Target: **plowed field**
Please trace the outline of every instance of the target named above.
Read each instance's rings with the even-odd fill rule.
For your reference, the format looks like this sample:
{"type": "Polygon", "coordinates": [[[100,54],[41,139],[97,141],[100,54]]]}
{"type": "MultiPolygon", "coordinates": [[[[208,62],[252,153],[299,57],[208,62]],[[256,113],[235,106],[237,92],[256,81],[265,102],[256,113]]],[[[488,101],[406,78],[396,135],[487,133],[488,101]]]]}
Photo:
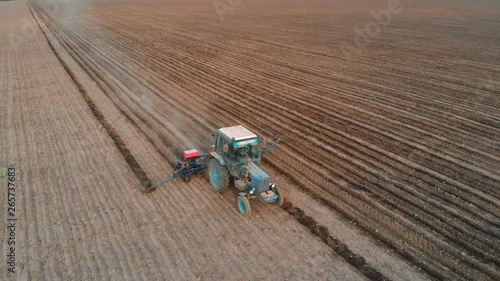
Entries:
{"type": "Polygon", "coordinates": [[[89,279],[144,280],[274,280],[361,279],[412,280],[421,279],[500,280],[500,4],[485,1],[294,1],[177,1],[173,0],[113,1],[41,1],[20,1],[1,5],[16,6],[20,17],[32,20],[36,35],[2,57],[1,76],[2,123],[1,161],[19,163],[23,175],[21,252],[22,274],[42,276],[49,280],[89,279]],[[205,177],[194,177],[189,184],[178,180],[150,194],[142,194],[143,187],[167,177],[173,172],[173,163],[185,149],[207,150],[215,128],[241,124],[265,138],[281,137],[282,143],[266,156],[263,166],[287,194],[284,209],[252,201],[253,217],[241,218],[234,207],[235,189],[219,195],[211,191],[205,177]],[[398,8],[383,23],[375,21],[396,2],[398,8]],[[213,4],[223,2],[227,8],[222,15],[213,4]]]}

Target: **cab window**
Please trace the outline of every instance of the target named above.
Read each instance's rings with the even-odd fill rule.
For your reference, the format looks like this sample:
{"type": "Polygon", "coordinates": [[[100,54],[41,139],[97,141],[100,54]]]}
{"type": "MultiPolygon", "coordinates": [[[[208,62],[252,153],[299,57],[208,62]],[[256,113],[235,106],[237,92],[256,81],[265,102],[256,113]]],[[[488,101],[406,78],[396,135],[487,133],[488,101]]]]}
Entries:
{"type": "Polygon", "coordinates": [[[221,135],[217,135],[216,142],[215,148],[216,146],[216,152],[220,155],[222,155],[223,147],[224,143],[223,138],[221,135]]]}

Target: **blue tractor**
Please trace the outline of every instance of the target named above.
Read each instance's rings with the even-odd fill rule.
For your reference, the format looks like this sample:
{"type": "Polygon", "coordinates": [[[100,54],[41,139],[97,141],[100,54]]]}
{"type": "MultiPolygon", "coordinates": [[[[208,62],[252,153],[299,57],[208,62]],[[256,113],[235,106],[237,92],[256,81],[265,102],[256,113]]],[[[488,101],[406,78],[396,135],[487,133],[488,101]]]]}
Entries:
{"type": "Polygon", "coordinates": [[[243,216],[249,216],[251,212],[251,207],[248,199],[258,199],[262,202],[275,204],[279,206],[283,204],[284,198],[282,192],[276,183],[271,182],[269,175],[260,168],[261,157],[275,146],[280,140],[276,141],[264,150],[261,150],[259,137],[239,124],[238,126],[228,127],[217,129],[214,134],[215,140],[215,145],[212,145],[208,154],[203,155],[199,155],[195,149],[184,151],[184,159],[176,162],[177,169],[174,173],[173,177],[167,179],[151,187],[152,190],[178,177],[182,177],[188,182],[190,174],[195,172],[200,173],[207,168],[211,187],[217,192],[222,192],[228,188],[232,179],[236,188],[239,190],[236,200],[237,208],[243,216]]]}
{"type": "Polygon", "coordinates": [[[276,142],[263,151],[261,151],[259,138],[253,133],[242,126],[235,126],[222,128],[215,131],[215,145],[212,146],[206,160],[210,182],[213,189],[217,192],[221,192],[225,190],[229,187],[230,179],[233,179],[235,187],[240,191],[237,196],[236,200],[237,208],[242,215],[247,216],[251,213],[251,209],[249,199],[258,199],[265,203],[271,203],[281,206],[284,200],[283,195],[276,183],[271,182],[269,175],[260,168],[261,159],[262,155],[268,151],[278,143],[276,142]]]}

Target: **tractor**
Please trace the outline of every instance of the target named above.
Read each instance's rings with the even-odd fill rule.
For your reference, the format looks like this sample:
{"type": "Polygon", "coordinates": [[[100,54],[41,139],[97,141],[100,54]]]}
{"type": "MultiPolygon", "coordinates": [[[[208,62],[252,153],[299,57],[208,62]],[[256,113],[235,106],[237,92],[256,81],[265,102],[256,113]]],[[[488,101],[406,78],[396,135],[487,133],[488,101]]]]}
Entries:
{"type": "Polygon", "coordinates": [[[209,155],[207,162],[208,174],[212,188],[217,192],[221,192],[227,189],[232,177],[235,187],[240,191],[236,199],[237,207],[240,213],[245,216],[250,214],[251,210],[249,200],[257,198],[266,203],[273,203],[279,206],[283,205],[283,196],[277,184],[270,181],[270,177],[259,167],[261,162],[261,154],[267,152],[268,150],[261,151],[259,139],[255,134],[242,126],[233,126],[219,129],[215,131],[215,145],[211,146],[209,155]]]}
{"type": "Polygon", "coordinates": [[[281,206],[284,200],[282,192],[276,183],[271,182],[268,174],[263,171],[260,167],[261,160],[263,155],[276,146],[279,140],[273,142],[270,146],[263,150],[261,149],[259,137],[239,124],[238,126],[228,127],[218,129],[214,131],[215,144],[211,146],[208,153],[204,155],[199,155],[198,151],[193,149],[184,151],[184,159],[176,162],[177,169],[172,177],[161,182],[150,188],[154,189],[178,177],[182,177],[188,180],[191,173],[197,172],[199,173],[206,168],[208,171],[208,175],[211,187],[217,192],[222,192],[228,188],[232,179],[236,188],[239,190],[236,200],[237,209],[244,216],[249,216],[251,212],[251,208],[249,199],[258,199],[262,202],[275,204],[281,206]]]}

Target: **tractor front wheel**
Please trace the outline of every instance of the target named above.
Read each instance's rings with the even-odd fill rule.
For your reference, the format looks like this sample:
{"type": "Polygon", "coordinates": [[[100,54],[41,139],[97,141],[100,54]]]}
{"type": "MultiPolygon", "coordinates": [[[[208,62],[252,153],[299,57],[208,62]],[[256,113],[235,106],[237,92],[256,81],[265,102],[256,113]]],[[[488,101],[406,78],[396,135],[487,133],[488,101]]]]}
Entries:
{"type": "Polygon", "coordinates": [[[274,186],[274,191],[278,198],[277,202],[275,204],[279,206],[280,208],[283,205],[284,199],[283,195],[279,187],[277,185],[275,188],[274,186]]]}
{"type": "Polygon", "coordinates": [[[229,180],[230,180],[228,168],[227,167],[220,164],[215,158],[211,158],[209,161],[208,166],[208,173],[210,181],[210,183],[213,189],[217,192],[221,192],[227,189],[229,185],[229,180]]]}
{"type": "Polygon", "coordinates": [[[238,195],[236,201],[238,211],[244,216],[249,216],[251,213],[251,208],[250,203],[247,197],[243,195],[238,195]]]}

